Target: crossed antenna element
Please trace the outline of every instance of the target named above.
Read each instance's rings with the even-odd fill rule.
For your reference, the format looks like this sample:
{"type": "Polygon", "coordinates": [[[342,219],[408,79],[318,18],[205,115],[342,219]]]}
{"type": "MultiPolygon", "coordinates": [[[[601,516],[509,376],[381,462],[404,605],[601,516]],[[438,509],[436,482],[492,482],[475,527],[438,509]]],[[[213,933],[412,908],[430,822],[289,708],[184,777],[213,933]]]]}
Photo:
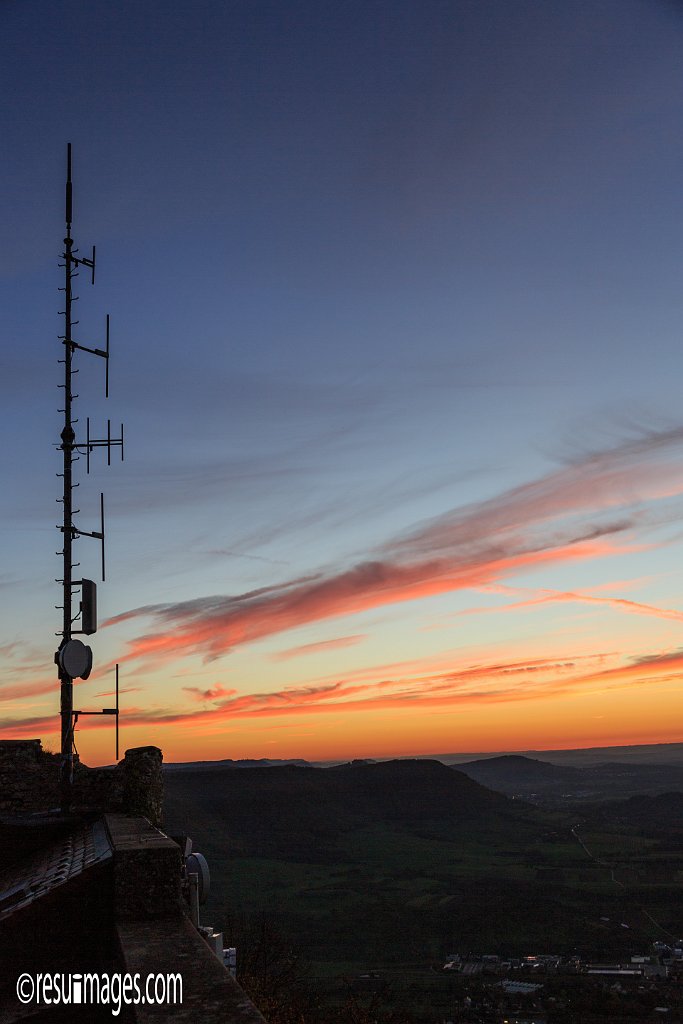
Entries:
{"type": "Polygon", "coordinates": [[[86,420],[86,440],[77,440],[74,427],[79,421],[72,417],[72,406],[78,395],[73,393],[73,377],[79,370],[73,367],[73,356],[78,350],[105,359],[105,398],[109,393],[110,324],[107,313],[104,349],[83,344],[74,340],[72,330],[80,321],[72,319],[72,304],[79,298],[73,294],[73,284],[81,266],[91,270],[91,284],[95,282],[96,250],[93,244],[91,258],[81,257],[71,236],[72,211],[71,144],[67,145],[67,169],[65,213],[66,233],[60,267],[65,270],[65,285],[58,290],[65,292],[64,333],[58,337],[64,348],[64,359],[58,360],[64,367],[64,407],[58,411],[64,414],[64,425],[57,448],[63,452],[63,472],[57,475],[63,479],[63,496],[56,501],[63,503],[63,522],[57,525],[63,536],[63,549],[56,553],[63,557],[63,578],[56,580],[63,588],[63,604],[55,607],[63,611],[63,628],[56,635],[63,637],[54,658],[59,670],[60,687],[61,743],[60,780],[62,811],[69,811],[72,799],[74,752],[74,733],[79,717],[85,715],[114,715],[116,726],[116,756],[118,760],[119,685],[118,664],[116,668],[116,707],[93,711],[73,710],[73,682],[75,678],[87,679],[92,669],[92,650],[81,641],[73,638],[74,634],[93,635],[97,629],[97,586],[91,579],[75,579],[73,572],[81,563],[73,561],[73,542],[83,536],[99,540],[101,547],[101,576],[105,579],[105,534],[104,495],[100,493],[100,529],[91,531],[82,530],[74,525],[73,518],[81,510],[73,508],[73,491],[80,485],[73,480],[73,465],[83,453],[86,458],[86,472],[90,472],[90,456],[95,448],[107,448],[107,465],[111,465],[111,448],[120,447],[122,461],[124,456],[123,423],[119,437],[112,437],[111,423],[108,419],[106,438],[91,437],[90,418],[86,420]],[[80,602],[74,615],[75,589],[80,588],[80,602]],[[80,621],[80,628],[73,628],[80,621]]]}

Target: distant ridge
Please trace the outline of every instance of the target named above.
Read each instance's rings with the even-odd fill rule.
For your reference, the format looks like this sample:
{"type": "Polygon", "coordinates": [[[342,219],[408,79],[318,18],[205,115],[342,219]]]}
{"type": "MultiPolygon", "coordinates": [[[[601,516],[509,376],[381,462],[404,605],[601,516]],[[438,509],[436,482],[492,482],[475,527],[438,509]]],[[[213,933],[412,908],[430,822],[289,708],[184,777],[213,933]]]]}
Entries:
{"type": "Polygon", "coordinates": [[[162,766],[166,770],[187,770],[235,769],[284,766],[293,765],[303,767],[313,767],[311,763],[302,759],[271,759],[262,758],[258,759],[240,759],[236,760],[228,759],[204,761],[180,762],[167,762],[162,766]]]}
{"type": "Polygon", "coordinates": [[[444,765],[455,766],[504,758],[515,758],[530,760],[537,763],[550,762],[557,766],[570,766],[579,767],[609,763],[651,765],[660,764],[683,765],[683,743],[664,743],[564,749],[537,749],[518,751],[457,752],[366,758],[353,760],[333,759],[322,761],[309,761],[301,758],[283,759],[225,759],[164,763],[164,770],[184,770],[235,769],[285,766],[289,765],[323,768],[352,764],[386,763],[390,761],[409,760],[422,760],[439,761],[444,765]]]}
{"type": "Polygon", "coordinates": [[[502,756],[461,763],[454,767],[487,787],[498,789],[500,778],[507,778],[513,786],[561,783],[565,785],[576,784],[584,777],[580,768],[568,765],[559,766],[548,762],[519,755],[500,755],[502,756]]]}
{"type": "Polygon", "coordinates": [[[472,761],[509,756],[518,756],[561,764],[577,766],[610,762],[617,762],[625,764],[676,764],[683,765],[683,743],[663,743],[657,744],[628,745],[564,749],[541,749],[488,752],[456,752],[421,755],[452,765],[457,765],[472,761]]]}
{"type": "Polygon", "coordinates": [[[676,791],[683,792],[683,764],[640,761],[612,761],[586,762],[580,765],[558,764],[517,755],[505,755],[449,765],[451,770],[463,773],[488,788],[536,803],[560,804],[569,801],[615,801],[636,794],[654,796],[676,791]]]}

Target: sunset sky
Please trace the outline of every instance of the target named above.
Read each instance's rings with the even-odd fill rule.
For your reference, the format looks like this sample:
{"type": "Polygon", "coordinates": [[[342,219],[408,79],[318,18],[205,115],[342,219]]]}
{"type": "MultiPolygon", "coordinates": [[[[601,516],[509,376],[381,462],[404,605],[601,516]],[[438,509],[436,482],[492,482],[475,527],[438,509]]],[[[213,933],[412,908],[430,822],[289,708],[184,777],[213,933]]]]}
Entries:
{"type": "MultiPolygon", "coordinates": [[[[125,422],[126,459],[76,464],[80,529],[98,529],[100,489],[107,507],[107,582],[99,584],[100,631],[91,639],[96,670],[75,688],[76,708],[111,706],[115,661],[121,663],[121,748],[154,742],[169,760],[256,757],[326,759],[683,741],[683,6],[665,0],[306,0],[8,0],[0,6],[3,246],[0,255],[3,408],[0,723],[3,737],[36,737],[59,749],[59,694],[53,655],[59,641],[60,511],[60,298],[66,142],[74,144],[74,237],[84,255],[97,244],[97,282],[79,278],[76,341],[100,346],[107,311],[112,323],[111,395],[105,403],[101,361],[79,353],[75,415],[98,431],[125,422]]],[[[90,718],[79,723],[77,750],[90,765],[114,760],[112,720],[90,718]]],[[[99,545],[83,538],[75,546],[82,574],[99,580],[99,545]]]]}

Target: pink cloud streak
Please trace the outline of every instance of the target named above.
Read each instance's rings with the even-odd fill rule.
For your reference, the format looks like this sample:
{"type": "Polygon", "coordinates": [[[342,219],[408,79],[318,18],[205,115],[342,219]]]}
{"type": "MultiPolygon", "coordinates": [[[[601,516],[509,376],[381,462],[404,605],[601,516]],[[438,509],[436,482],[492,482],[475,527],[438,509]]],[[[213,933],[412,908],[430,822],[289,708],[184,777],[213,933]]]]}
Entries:
{"type": "MultiPolygon", "coordinates": [[[[456,612],[458,616],[477,614],[500,613],[557,603],[586,603],[612,607],[630,613],[646,615],[676,621],[683,621],[683,611],[662,608],[644,603],[616,597],[598,597],[593,595],[568,591],[542,589],[535,592],[538,596],[496,607],[475,607],[456,612]]],[[[499,592],[516,593],[515,588],[497,588],[499,592]]]]}
{"type": "MultiPolygon", "coordinates": [[[[198,654],[211,661],[236,647],[307,624],[454,591],[493,584],[520,571],[634,550],[617,544],[613,538],[643,523],[643,509],[633,507],[644,501],[683,493],[683,465],[673,457],[683,440],[683,429],[648,435],[555,472],[477,504],[456,509],[381,547],[375,558],[344,569],[319,573],[237,596],[214,596],[183,602],[137,608],[109,620],[109,624],[149,616],[158,628],[131,641],[121,660],[162,659],[198,654]],[[620,508],[620,517],[606,521],[603,512],[620,508]]],[[[626,610],[646,610],[637,603],[612,599],[626,610]]]]}
{"type": "Polygon", "coordinates": [[[271,655],[272,660],[280,661],[298,657],[302,655],[313,654],[355,645],[366,639],[366,634],[356,634],[302,645],[286,649],[275,653],[271,655]]]}

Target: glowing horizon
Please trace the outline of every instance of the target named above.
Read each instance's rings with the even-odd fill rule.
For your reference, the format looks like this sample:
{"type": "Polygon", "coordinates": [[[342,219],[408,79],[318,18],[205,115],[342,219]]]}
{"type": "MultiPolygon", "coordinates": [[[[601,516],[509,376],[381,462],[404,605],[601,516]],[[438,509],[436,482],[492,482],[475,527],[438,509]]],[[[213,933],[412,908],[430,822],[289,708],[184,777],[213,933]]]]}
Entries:
{"type": "MultiPolygon", "coordinates": [[[[673,695],[683,688],[683,651],[674,647],[643,647],[644,628],[626,643],[620,634],[626,619],[656,620],[660,642],[683,612],[633,599],[633,591],[653,579],[616,581],[612,595],[605,581],[586,590],[503,585],[500,581],[544,573],[565,575],[581,565],[594,573],[613,560],[650,558],[668,544],[651,536],[672,515],[667,501],[683,491],[675,454],[683,445],[683,431],[647,434],[474,506],[456,509],[381,547],[383,561],[367,560],[351,568],[316,573],[234,597],[216,597],[134,609],[111,618],[103,628],[131,631],[139,619],[150,619],[158,632],[129,636],[117,659],[127,673],[133,665],[135,685],[122,684],[122,728],[136,743],[153,733],[171,761],[234,756],[225,749],[237,743],[243,757],[278,756],[322,760],[360,756],[405,756],[436,751],[568,748],[677,740],[681,733],[665,725],[673,695]],[[533,621],[566,605],[587,606],[594,617],[611,616],[610,638],[596,651],[578,634],[570,640],[560,632],[544,640],[494,640],[501,652],[492,657],[491,645],[438,651],[440,631],[461,633],[463,624],[503,614],[533,621]],[[406,608],[417,634],[401,645],[413,648],[428,639],[429,654],[391,663],[374,660],[368,650],[382,631],[394,637],[406,608]],[[282,687],[250,690],[232,679],[230,660],[241,647],[256,666],[267,664],[269,678],[285,677],[282,687]],[[473,591],[506,602],[439,613],[442,621],[418,627],[423,608],[462,594],[469,603],[473,591]],[[179,684],[167,706],[145,706],[145,691],[159,692],[154,678],[175,667],[179,684]],[[364,629],[291,646],[286,638],[303,630],[329,629],[338,619],[352,631],[361,620],[364,629]],[[389,618],[372,629],[365,624],[380,608],[389,618]],[[127,703],[132,692],[140,694],[144,704],[127,703]],[[618,721],[609,710],[618,694],[618,721]],[[342,658],[348,663],[342,672],[332,668],[342,658]]],[[[38,733],[55,742],[55,715],[31,714],[3,724],[16,737],[38,733]]],[[[54,694],[53,680],[4,686],[0,699],[5,702],[54,694]]],[[[104,762],[108,720],[90,722],[86,741],[96,760],[104,762]]],[[[112,696],[102,685],[114,662],[97,669],[88,684],[77,683],[77,695],[112,696]]]]}

